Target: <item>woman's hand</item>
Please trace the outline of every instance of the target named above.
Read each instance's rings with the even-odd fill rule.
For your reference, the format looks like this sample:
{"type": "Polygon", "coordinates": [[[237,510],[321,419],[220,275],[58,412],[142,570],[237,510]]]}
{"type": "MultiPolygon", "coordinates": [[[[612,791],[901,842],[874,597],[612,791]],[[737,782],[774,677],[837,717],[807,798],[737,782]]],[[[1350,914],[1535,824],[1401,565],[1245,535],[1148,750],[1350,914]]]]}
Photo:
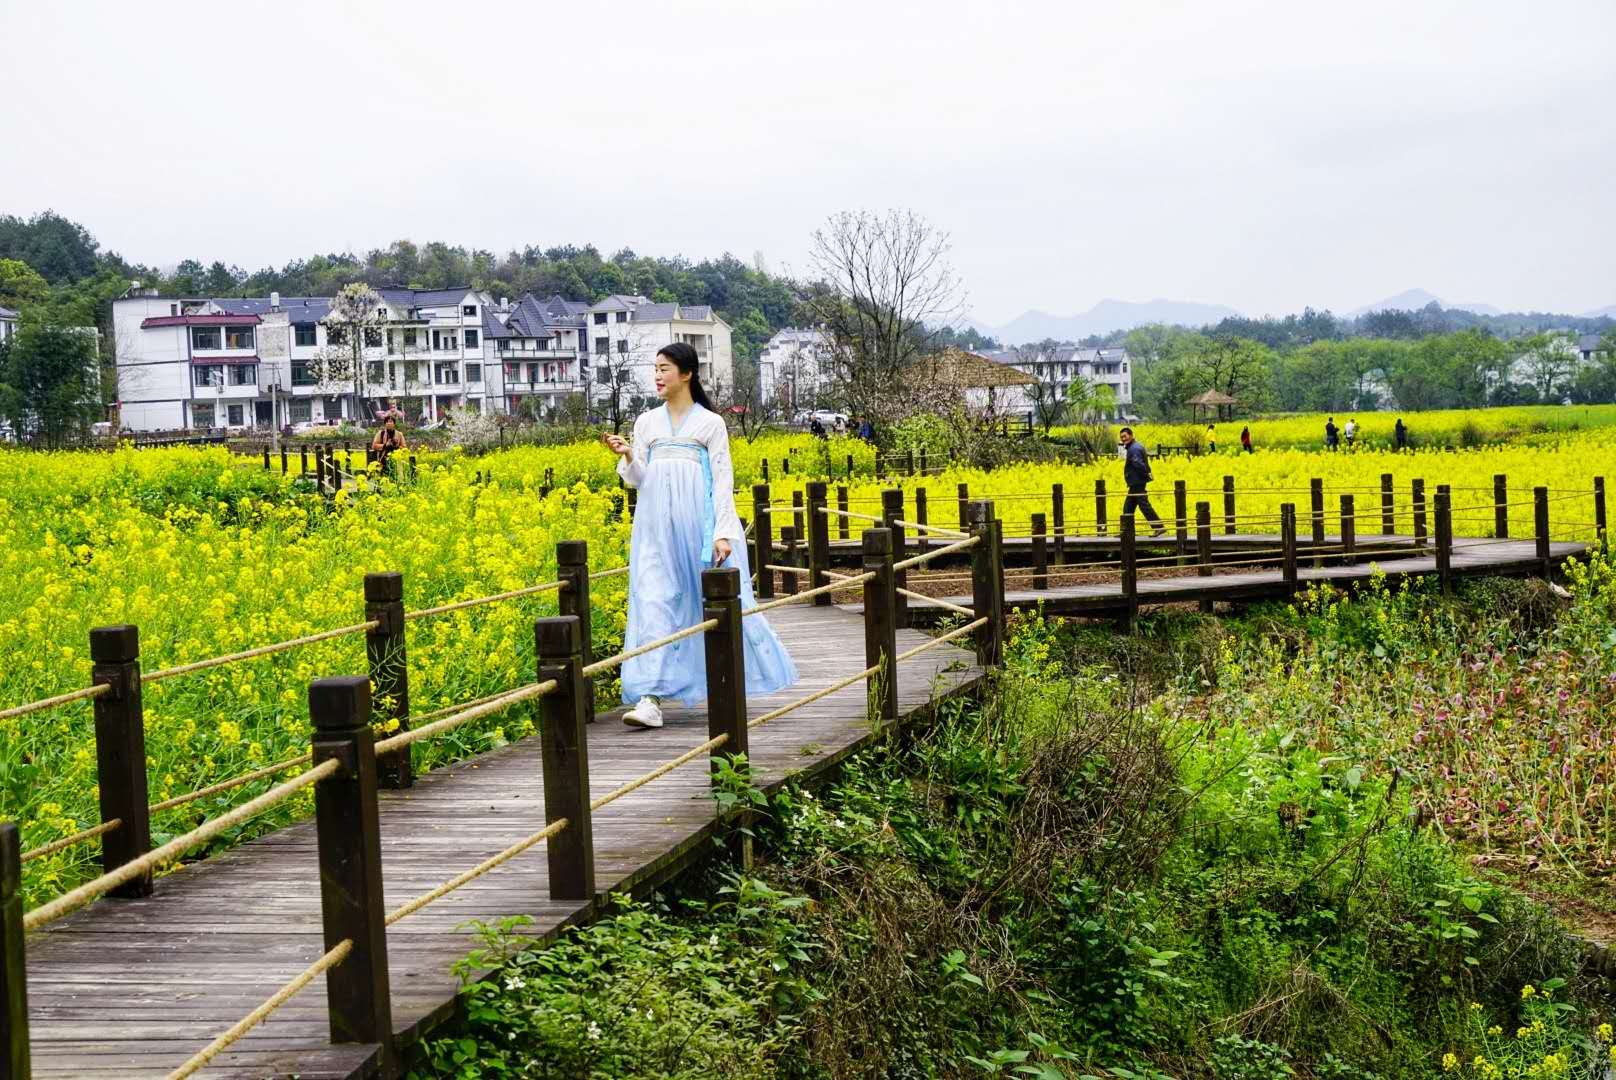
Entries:
{"type": "Polygon", "coordinates": [[[602,442],[614,453],[621,456],[629,456],[632,452],[632,445],[620,436],[612,433],[603,433],[602,442]]]}
{"type": "Polygon", "coordinates": [[[731,545],[727,539],[719,538],[714,541],[714,555],[713,566],[720,566],[732,555],[732,549],[731,545]]]}

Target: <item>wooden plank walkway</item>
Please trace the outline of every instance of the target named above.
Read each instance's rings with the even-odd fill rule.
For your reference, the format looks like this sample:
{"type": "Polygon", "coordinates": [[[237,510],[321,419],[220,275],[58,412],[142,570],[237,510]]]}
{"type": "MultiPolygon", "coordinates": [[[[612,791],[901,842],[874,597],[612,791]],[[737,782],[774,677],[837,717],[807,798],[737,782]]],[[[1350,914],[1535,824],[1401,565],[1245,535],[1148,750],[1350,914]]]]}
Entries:
{"type": "MultiPolygon", "coordinates": [[[[1247,601],[1282,598],[1288,594],[1280,567],[1233,572],[1215,569],[1213,576],[1199,576],[1191,565],[1175,575],[1139,576],[1137,601],[1140,607],[1202,601],[1247,601]]],[[[1111,616],[1128,609],[1119,579],[1075,585],[1052,586],[1046,590],[1005,588],[1004,603],[1011,608],[1032,608],[1042,604],[1050,614],[1111,616]]],[[[1450,569],[1454,575],[1515,575],[1538,572],[1541,568],[1534,539],[1503,541],[1456,538],[1450,569]]],[[[1306,556],[1307,547],[1299,543],[1298,583],[1325,581],[1344,584],[1365,581],[1378,572],[1393,580],[1437,573],[1435,554],[1360,555],[1357,564],[1314,567],[1306,556]]],[[[1587,544],[1556,542],[1550,545],[1551,560],[1557,563],[1588,552],[1587,544]]],[[[1413,538],[1373,535],[1359,539],[1359,547],[1413,546],[1413,538]]],[[[924,621],[948,614],[943,608],[918,599],[909,600],[911,611],[924,621]]],[[[971,604],[969,595],[943,598],[957,604],[971,604]]],[[[1050,565],[1050,577],[1056,577],[1063,568],[1050,565]]],[[[850,605],[847,610],[859,613],[862,605],[850,605]]],[[[1239,559],[1237,554],[1224,552],[1225,559],[1239,559]]],[[[1340,552],[1332,552],[1330,559],[1340,560],[1340,552]]],[[[1270,550],[1279,538],[1269,538],[1270,550]]],[[[1327,547],[1337,541],[1326,537],[1327,547]]]]}
{"type": "MultiPolygon", "coordinates": [[[[149,899],[101,901],[30,938],[27,984],[35,1077],[162,1077],[241,1018],[323,952],[318,862],[313,821],[295,824],[161,878],[149,899]]],[[[544,824],[539,740],[531,739],[420,777],[413,790],[381,792],[380,813],[386,904],[388,911],[509,845],[544,824]]],[[[542,939],[593,916],[598,903],[549,902],[546,859],[542,845],[391,927],[388,943],[395,1031],[411,1043],[452,1013],[457,985],[449,970],[475,943],[461,923],[522,913],[535,917],[526,932],[542,939]]],[[[598,889],[646,891],[709,851],[715,823],[704,756],[596,812],[593,819],[598,889]]],[[[222,1077],[369,1075],[377,1065],[375,1046],[329,1046],[324,980],[318,979],[199,1075],[222,1077]]],[[[872,738],[862,681],[751,731],[751,759],[764,789],[776,788],[793,774],[819,774],[872,738]]],[[[747,702],[754,717],[864,668],[864,622],[841,609],[802,605],[769,613],[802,673],[797,688],[747,702]]],[[[668,708],[666,727],[651,732],[622,725],[619,712],[601,716],[588,730],[592,794],[600,796],[707,739],[702,710],[668,708]]],[[[967,690],[983,675],[970,652],[946,644],[898,665],[899,717],[913,719],[943,697],[967,690]]],[[[919,631],[899,631],[899,652],[929,640],[919,631]]]]}

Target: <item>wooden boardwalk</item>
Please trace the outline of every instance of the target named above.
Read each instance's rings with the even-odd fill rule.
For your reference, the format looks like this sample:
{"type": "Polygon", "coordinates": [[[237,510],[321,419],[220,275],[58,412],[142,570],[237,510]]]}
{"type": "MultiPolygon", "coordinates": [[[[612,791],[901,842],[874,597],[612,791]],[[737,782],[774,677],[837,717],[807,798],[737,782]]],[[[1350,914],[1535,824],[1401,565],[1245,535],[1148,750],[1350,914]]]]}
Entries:
{"type": "MultiPolygon", "coordinates": [[[[1207,601],[1240,602],[1285,598],[1289,592],[1280,567],[1249,569],[1238,567],[1240,556],[1232,544],[1219,554],[1236,564],[1224,570],[1214,561],[1212,576],[1200,576],[1193,565],[1166,571],[1154,566],[1155,576],[1139,576],[1137,602],[1140,607],[1207,601]]],[[[1334,565],[1313,566],[1306,544],[1298,543],[1298,582],[1302,587],[1315,582],[1329,582],[1345,586],[1366,581],[1378,572],[1391,580],[1437,574],[1435,554],[1415,551],[1413,537],[1375,535],[1360,540],[1361,546],[1408,548],[1388,554],[1359,555],[1354,565],[1342,565],[1339,550],[1329,556],[1334,565]]],[[[1111,617],[1129,610],[1120,580],[1107,580],[1083,584],[1055,585],[1043,590],[1005,587],[1005,607],[1021,609],[1042,605],[1048,614],[1111,617]]],[[[1454,576],[1536,574],[1543,570],[1534,539],[1502,541],[1459,538],[1455,540],[1450,567],[1454,576]]],[[[1556,564],[1588,552],[1588,545],[1572,542],[1550,543],[1550,560],[1556,564]]],[[[942,607],[911,598],[910,607],[919,623],[949,614],[942,607]]],[[[1229,536],[1221,540],[1266,541],[1270,551],[1279,537],[1229,536]]],[[[955,604],[970,604],[970,596],[943,597],[955,604]]],[[[1063,567],[1049,566],[1050,578],[1057,578],[1063,567]]],[[[1327,548],[1338,544],[1338,538],[1326,537],[1327,548]]],[[[848,611],[859,612],[859,605],[850,605],[848,611]]],[[[1026,581],[1024,572],[1016,580],[1026,581]]]]}
{"type": "MultiPolygon", "coordinates": [[[[282,829],[160,879],[149,899],[100,901],[31,937],[28,943],[29,1012],[35,1077],[162,1077],[254,1008],[324,951],[316,837],[312,820],[282,829]]],[[[540,746],[534,738],[425,775],[410,790],[381,792],[380,812],[384,881],[389,910],[502,849],[545,823],[540,746]]],[[[475,943],[463,922],[526,913],[535,919],[526,932],[542,939],[595,915],[599,902],[550,902],[545,852],[540,846],[396,924],[388,933],[394,1027],[406,1045],[452,1014],[457,985],[449,970],[475,943]]],[[[715,824],[706,757],[701,757],[598,811],[593,817],[597,889],[643,891],[661,883],[710,850],[715,824]]],[[[379,1062],[375,1045],[331,1046],[324,979],[318,979],[198,1075],[224,1077],[368,1075],[379,1062]]],[[[793,774],[818,775],[872,738],[861,681],[751,731],[751,759],[762,787],[773,790],[793,774]]],[[[798,687],[747,703],[753,717],[863,669],[863,620],[838,608],[794,606],[769,613],[802,672],[798,687]]],[[[669,708],[665,728],[651,732],[624,726],[616,713],[601,716],[588,730],[591,792],[598,796],[699,744],[708,736],[702,711],[669,708]]],[[[968,690],[983,674],[969,651],[944,644],[898,665],[899,718],[920,717],[936,700],[968,690]]],[[[929,640],[918,631],[899,631],[899,651],[929,640]]]]}

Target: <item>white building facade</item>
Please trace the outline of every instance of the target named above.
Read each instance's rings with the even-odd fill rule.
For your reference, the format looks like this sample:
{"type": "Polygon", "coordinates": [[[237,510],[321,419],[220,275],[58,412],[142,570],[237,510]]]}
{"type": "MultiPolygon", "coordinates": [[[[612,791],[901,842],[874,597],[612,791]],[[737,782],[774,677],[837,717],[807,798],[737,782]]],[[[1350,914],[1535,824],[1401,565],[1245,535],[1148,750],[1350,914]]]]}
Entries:
{"type": "Polygon", "coordinates": [[[758,355],[760,394],[763,401],[773,403],[790,413],[823,405],[825,396],[830,387],[829,359],[832,354],[824,331],[789,327],[776,332],[758,355]]]}
{"type": "Polygon", "coordinates": [[[5,307],[0,307],[0,343],[3,343],[17,332],[19,320],[19,316],[17,312],[5,307]]]}
{"type": "Polygon", "coordinates": [[[1052,384],[1063,398],[1072,381],[1082,380],[1096,386],[1108,387],[1115,396],[1119,414],[1130,412],[1133,403],[1131,360],[1126,349],[1121,347],[1085,348],[1067,346],[1027,356],[1017,349],[984,354],[989,358],[1027,373],[1047,384],[1052,384]]]}
{"type": "Polygon", "coordinates": [[[642,296],[613,295],[587,308],[585,331],[593,376],[592,399],[598,401],[615,381],[626,387],[632,412],[655,404],[654,365],[658,349],[675,342],[685,342],[695,347],[705,387],[731,386],[733,375],[731,327],[708,306],[654,303],[642,296]]]}

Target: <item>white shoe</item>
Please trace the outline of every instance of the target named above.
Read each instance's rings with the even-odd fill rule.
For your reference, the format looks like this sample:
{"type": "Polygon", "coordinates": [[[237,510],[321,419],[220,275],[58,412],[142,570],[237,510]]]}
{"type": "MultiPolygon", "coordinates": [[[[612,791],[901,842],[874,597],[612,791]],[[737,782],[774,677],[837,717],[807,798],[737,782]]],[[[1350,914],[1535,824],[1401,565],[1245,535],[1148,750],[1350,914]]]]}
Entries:
{"type": "Polygon", "coordinates": [[[660,728],[663,724],[662,713],[658,699],[646,695],[632,708],[623,715],[624,724],[646,728],[660,728]]]}

